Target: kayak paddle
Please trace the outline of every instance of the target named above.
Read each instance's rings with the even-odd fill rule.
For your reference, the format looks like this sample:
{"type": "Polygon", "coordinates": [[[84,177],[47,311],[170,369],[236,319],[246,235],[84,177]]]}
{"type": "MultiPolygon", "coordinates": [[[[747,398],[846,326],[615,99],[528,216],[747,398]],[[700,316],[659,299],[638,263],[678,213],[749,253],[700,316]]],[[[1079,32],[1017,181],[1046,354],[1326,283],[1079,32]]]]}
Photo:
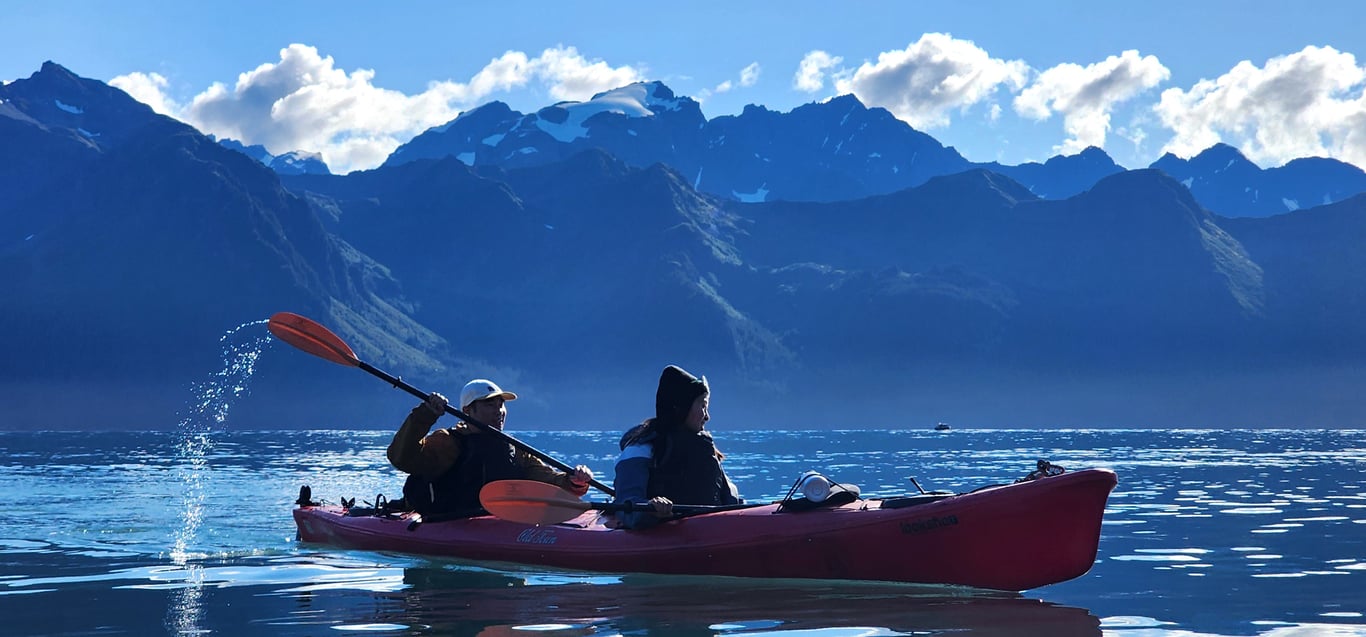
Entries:
{"type": "MultiPolygon", "coordinates": [[[[501,480],[486,484],[480,491],[480,504],[493,515],[504,520],[527,524],[540,525],[556,524],[572,519],[589,510],[609,512],[626,511],[653,511],[649,503],[605,503],[584,501],[556,485],[530,480],[501,480]]],[[[715,506],[697,505],[673,505],[674,514],[689,515],[757,506],[749,504],[715,506]]]]}
{"type": "MultiPolygon", "coordinates": [[[[303,351],[341,365],[359,368],[421,399],[425,399],[428,394],[397,378],[360,360],[344,341],[318,323],[300,315],[288,312],[279,312],[269,318],[268,330],[279,339],[303,351]]],[[[446,412],[494,436],[566,473],[573,473],[574,469],[566,464],[496,428],[478,421],[448,404],[446,412]]],[[[590,485],[609,495],[616,495],[613,489],[594,479],[589,480],[590,485]]]]}

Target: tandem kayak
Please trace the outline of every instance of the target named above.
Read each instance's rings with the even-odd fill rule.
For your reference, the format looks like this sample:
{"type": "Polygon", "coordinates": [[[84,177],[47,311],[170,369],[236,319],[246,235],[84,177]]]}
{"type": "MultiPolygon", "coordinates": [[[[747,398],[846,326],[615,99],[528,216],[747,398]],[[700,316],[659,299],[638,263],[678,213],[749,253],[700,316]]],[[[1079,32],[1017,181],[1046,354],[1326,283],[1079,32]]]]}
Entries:
{"type": "Polygon", "coordinates": [[[1086,469],[958,494],[925,494],[885,499],[857,499],[840,505],[797,510],[778,502],[683,517],[643,530],[610,529],[600,511],[589,510],[564,522],[540,526],[488,516],[424,522],[414,513],[380,513],[341,506],[304,504],[293,510],[301,541],[341,548],[396,552],[600,572],[855,580],[957,585],[1016,592],[1073,579],[1087,572],[1096,558],[1104,508],[1117,479],[1110,469],[1086,469]]]}

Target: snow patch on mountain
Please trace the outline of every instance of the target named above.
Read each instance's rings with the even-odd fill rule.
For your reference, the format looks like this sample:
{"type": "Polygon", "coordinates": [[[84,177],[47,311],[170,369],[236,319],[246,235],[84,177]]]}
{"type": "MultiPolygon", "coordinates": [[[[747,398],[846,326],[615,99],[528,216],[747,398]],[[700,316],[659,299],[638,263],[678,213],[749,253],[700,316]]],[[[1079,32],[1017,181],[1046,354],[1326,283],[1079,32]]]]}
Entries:
{"type": "Polygon", "coordinates": [[[753,192],[749,193],[741,193],[732,191],[732,196],[737,200],[744,203],[761,203],[765,201],[770,189],[765,188],[766,182],[753,192]]]}
{"type": "Polygon", "coordinates": [[[285,166],[298,166],[309,160],[318,161],[322,161],[321,154],[313,152],[297,151],[293,151],[275,157],[273,161],[281,162],[285,166]]]}
{"type": "Polygon", "coordinates": [[[658,82],[633,84],[599,94],[584,102],[560,102],[534,116],[536,127],[563,143],[588,136],[588,130],[582,125],[586,120],[601,113],[613,113],[632,118],[652,117],[659,111],[679,111],[681,101],[658,82]],[[552,121],[546,117],[553,112],[558,120],[563,113],[563,121],[552,121]]]}

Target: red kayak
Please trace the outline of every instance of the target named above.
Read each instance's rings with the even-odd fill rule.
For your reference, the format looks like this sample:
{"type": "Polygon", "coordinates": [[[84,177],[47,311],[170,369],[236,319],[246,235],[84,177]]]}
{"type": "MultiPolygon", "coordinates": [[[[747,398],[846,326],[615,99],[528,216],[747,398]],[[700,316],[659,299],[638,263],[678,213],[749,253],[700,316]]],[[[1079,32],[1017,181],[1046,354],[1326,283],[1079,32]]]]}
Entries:
{"type": "MultiPolygon", "coordinates": [[[[845,504],[798,510],[775,503],[688,516],[642,530],[613,529],[603,525],[601,511],[589,510],[558,524],[534,525],[491,516],[423,522],[410,513],[365,514],[338,506],[301,506],[293,511],[301,540],[342,548],[398,552],[601,572],[679,574],[776,578],[804,578],[944,584],[1013,591],[1035,588],[1072,579],[1088,572],[1096,557],[1105,503],[1118,479],[1107,469],[1087,469],[959,494],[928,494],[886,499],[856,499],[845,504]]],[[[581,510],[591,505],[574,500],[581,510]]]]}

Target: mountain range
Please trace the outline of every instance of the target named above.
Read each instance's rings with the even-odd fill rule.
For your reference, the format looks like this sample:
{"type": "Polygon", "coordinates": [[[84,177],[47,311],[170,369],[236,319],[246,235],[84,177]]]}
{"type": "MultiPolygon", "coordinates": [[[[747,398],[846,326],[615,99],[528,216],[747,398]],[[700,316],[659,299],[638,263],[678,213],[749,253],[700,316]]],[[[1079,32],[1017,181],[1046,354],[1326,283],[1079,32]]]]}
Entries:
{"type": "MultiPolygon", "coordinates": [[[[563,102],[526,115],[495,101],[471,110],[447,124],[426,131],[398,148],[385,163],[386,167],[416,160],[454,157],[471,166],[494,166],[511,169],[563,161],[590,148],[605,151],[630,165],[643,168],[659,162],[674,168],[698,191],[741,202],[790,201],[832,202],[882,195],[922,185],[930,179],[979,167],[1012,178],[1043,199],[1064,199],[1087,191],[1102,178],[1125,171],[1101,149],[1091,147],[1074,156],[1056,156],[1042,163],[1011,165],[972,162],[880,108],[867,108],[854,96],[846,95],[779,113],[752,104],[739,115],[706,119],[695,99],[677,96],[661,82],[645,82],[605,92],[583,102],[563,102]]],[[[1228,217],[1265,216],[1336,202],[1366,190],[1366,172],[1350,164],[1327,158],[1304,158],[1278,168],[1262,169],[1228,145],[1219,144],[1186,161],[1167,154],[1151,165],[1185,184],[1205,208],[1228,217]]]]}
{"type": "MultiPolygon", "coordinates": [[[[1359,426],[1366,413],[1351,390],[1366,369],[1366,198],[1357,168],[1330,160],[1303,160],[1263,171],[1224,145],[1186,161],[1166,156],[1147,169],[1123,170],[1098,149],[1018,167],[978,164],[850,95],[780,113],[754,106],[737,116],[705,120],[695,102],[656,82],[628,86],[579,104],[558,104],[526,116],[492,102],[411,140],[379,168],[342,175],[281,172],[142,105],[116,89],[48,62],[34,76],[0,86],[0,314],[0,393],[8,412],[3,428],[160,427],[173,425],[192,397],[189,387],[221,369],[220,336],[285,309],[317,319],[351,344],[361,359],[452,397],[468,377],[487,376],[520,394],[509,419],[512,427],[622,429],[651,414],[658,370],[672,362],[712,379],[714,428],[921,427],[941,421],[970,426],[1359,426]]],[[[231,422],[243,427],[393,427],[414,401],[361,374],[275,343],[267,345],[231,422]]]]}

